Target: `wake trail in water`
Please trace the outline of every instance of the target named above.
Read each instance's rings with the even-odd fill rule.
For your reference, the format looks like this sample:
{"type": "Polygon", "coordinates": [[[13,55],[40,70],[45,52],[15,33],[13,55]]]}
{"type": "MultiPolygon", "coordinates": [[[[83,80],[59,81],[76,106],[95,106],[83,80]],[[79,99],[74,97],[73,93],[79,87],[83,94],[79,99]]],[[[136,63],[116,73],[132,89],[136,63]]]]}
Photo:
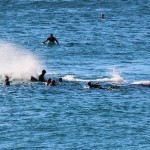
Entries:
{"type": "Polygon", "coordinates": [[[42,66],[37,58],[31,53],[26,50],[23,49],[11,43],[6,42],[4,41],[0,41],[0,77],[3,78],[7,75],[11,77],[12,81],[13,79],[18,80],[28,80],[31,78],[31,74],[32,76],[36,76],[40,71],[41,73],[41,68],[42,66]]]}
{"type": "Polygon", "coordinates": [[[93,81],[94,83],[94,81],[97,82],[109,82],[121,84],[121,83],[125,83],[126,82],[123,78],[123,76],[122,78],[119,72],[117,72],[117,70],[113,68],[109,73],[109,77],[100,78],[96,79],[86,79],[88,80],[83,79],[79,79],[74,76],[76,75],[67,75],[63,77],[63,80],[70,81],[85,82],[93,81]]]}
{"type": "Polygon", "coordinates": [[[140,85],[148,87],[150,87],[150,81],[148,80],[144,80],[146,81],[135,81],[130,84],[135,85],[140,85]]]}

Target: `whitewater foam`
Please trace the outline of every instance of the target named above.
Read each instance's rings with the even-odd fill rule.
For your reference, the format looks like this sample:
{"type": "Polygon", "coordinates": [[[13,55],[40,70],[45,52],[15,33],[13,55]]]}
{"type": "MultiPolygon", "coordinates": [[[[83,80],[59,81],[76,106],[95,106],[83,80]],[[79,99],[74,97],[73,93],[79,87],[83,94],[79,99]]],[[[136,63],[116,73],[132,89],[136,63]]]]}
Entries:
{"type": "Polygon", "coordinates": [[[36,76],[40,71],[41,73],[41,66],[42,66],[37,58],[31,53],[14,44],[3,41],[0,41],[0,74],[1,78],[4,78],[6,74],[7,75],[10,76],[13,81],[13,79],[20,80],[26,80],[30,79],[31,75],[36,76]]]}
{"type": "Polygon", "coordinates": [[[101,78],[95,79],[86,79],[88,80],[83,79],[79,79],[74,76],[76,75],[67,75],[63,77],[63,80],[70,81],[85,82],[93,81],[98,82],[106,82],[119,83],[117,84],[121,83],[125,83],[126,82],[123,78],[123,76],[122,78],[119,72],[117,72],[117,70],[113,68],[110,72],[109,70],[109,75],[110,77],[101,78]]]}
{"type": "Polygon", "coordinates": [[[131,84],[138,85],[150,85],[150,81],[146,80],[147,81],[136,81],[131,83],[131,84]]]}

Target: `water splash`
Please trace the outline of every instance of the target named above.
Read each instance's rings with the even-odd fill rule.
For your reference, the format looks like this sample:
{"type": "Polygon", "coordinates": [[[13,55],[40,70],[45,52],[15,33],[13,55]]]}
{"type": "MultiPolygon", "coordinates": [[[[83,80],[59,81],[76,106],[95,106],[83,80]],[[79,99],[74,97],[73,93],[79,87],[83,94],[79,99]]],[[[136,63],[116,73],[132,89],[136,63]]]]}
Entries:
{"type": "Polygon", "coordinates": [[[111,69],[110,69],[109,73],[108,71],[109,77],[100,78],[96,79],[86,79],[88,80],[83,79],[79,79],[74,76],[76,75],[67,75],[63,77],[63,80],[70,81],[85,82],[93,81],[98,82],[105,82],[120,83],[125,83],[126,81],[121,77],[121,73],[116,70],[118,69],[113,68],[111,69]]]}
{"type": "Polygon", "coordinates": [[[119,71],[117,70],[119,69],[113,68],[108,69],[110,70],[108,73],[108,74],[111,78],[109,80],[110,82],[119,83],[125,82],[123,78],[122,76],[121,78],[121,72],[119,71]]]}
{"type": "Polygon", "coordinates": [[[2,41],[0,41],[0,76],[2,79],[5,75],[9,75],[11,77],[12,81],[13,79],[18,80],[29,80],[31,76],[31,75],[35,76],[39,73],[37,72],[41,72],[41,65],[38,60],[34,55],[27,51],[11,43],[6,42],[2,41]]]}
{"type": "Polygon", "coordinates": [[[63,77],[63,80],[70,81],[77,81],[79,80],[75,79],[75,75],[67,75],[63,77]]]}

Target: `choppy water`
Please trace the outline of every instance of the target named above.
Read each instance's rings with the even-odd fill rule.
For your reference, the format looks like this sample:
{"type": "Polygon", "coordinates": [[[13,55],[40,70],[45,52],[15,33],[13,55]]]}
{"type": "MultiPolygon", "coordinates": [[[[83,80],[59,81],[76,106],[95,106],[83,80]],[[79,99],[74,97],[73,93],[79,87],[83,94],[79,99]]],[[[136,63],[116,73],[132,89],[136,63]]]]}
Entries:
{"type": "Polygon", "coordinates": [[[150,149],[150,135],[150,87],[149,69],[150,61],[150,1],[116,1],[80,0],[8,0],[0,2],[0,80],[0,149],[90,149],[136,149],[150,149]],[[44,85],[43,83],[31,83],[29,80],[31,75],[38,76],[43,68],[47,70],[46,78],[50,77],[56,80],[57,85],[53,87],[44,85]],[[86,86],[88,81],[99,82],[106,88],[111,84],[119,85],[119,89],[112,90],[90,89],[86,86]],[[60,44],[52,46],[41,43],[48,37],[51,32],[58,40],[60,44]],[[11,86],[8,87],[3,85],[4,78],[6,74],[11,76],[11,86]],[[58,77],[63,77],[63,84],[58,84],[58,77]],[[101,13],[105,13],[105,19],[100,18],[101,13]]]}

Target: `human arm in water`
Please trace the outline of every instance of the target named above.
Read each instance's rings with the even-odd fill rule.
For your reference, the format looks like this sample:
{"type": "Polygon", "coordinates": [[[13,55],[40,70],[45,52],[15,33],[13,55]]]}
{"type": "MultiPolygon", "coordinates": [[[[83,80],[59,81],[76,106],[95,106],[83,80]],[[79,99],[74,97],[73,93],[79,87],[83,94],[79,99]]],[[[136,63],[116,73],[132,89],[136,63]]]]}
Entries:
{"type": "Polygon", "coordinates": [[[59,43],[57,39],[55,37],[54,40],[59,46],[59,43]]]}
{"type": "Polygon", "coordinates": [[[48,41],[48,37],[45,41],[42,42],[45,43],[48,41]]]}
{"type": "Polygon", "coordinates": [[[55,43],[56,42],[59,46],[59,43],[57,39],[55,37],[52,41],[50,38],[48,38],[42,43],[47,43],[45,42],[49,41],[53,43],[55,43]]]}

